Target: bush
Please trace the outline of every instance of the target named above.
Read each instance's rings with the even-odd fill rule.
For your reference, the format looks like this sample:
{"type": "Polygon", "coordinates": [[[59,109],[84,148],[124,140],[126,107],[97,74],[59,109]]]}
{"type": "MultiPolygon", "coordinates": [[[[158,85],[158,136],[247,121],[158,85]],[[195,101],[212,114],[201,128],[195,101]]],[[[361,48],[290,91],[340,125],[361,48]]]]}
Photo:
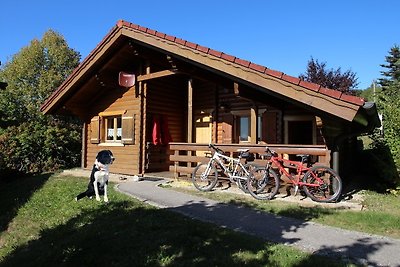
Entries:
{"type": "Polygon", "coordinates": [[[7,172],[32,173],[36,173],[46,171],[53,171],[60,168],[66,168],[78,166],[80,161],[81,142],[80,129],[80,125],[59,120],[51,120],[47,123],[39,122],[26,122],[16,126],[12,126],[5,129],[0,136],[0,169],[7,172]]]}

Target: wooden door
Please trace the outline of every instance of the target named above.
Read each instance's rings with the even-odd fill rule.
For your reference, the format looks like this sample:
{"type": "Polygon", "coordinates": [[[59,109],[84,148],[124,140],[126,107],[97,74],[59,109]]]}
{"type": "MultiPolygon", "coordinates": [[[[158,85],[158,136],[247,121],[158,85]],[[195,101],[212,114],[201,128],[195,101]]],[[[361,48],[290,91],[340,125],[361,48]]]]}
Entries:
{"type": "MultiPolygon", "coordinates": [[[[212,142],[212,117],[209,115],[202,114],[197,116],[196,115],[194,126],[195,129],[194,134],[194,142],[197,143],[202,143],[207,144],[212,142]]],[[[204,156],[204,152],[200,151],[197,151],[196,154],[198,156],[204,156]]]]}

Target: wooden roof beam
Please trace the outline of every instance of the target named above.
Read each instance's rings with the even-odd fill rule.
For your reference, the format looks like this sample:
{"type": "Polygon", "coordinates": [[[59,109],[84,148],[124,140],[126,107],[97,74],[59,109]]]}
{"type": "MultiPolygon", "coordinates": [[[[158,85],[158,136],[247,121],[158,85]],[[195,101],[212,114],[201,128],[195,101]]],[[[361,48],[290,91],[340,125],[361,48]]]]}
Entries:
{"type": "Polygon", "coordinates": [[[172,70],[164,70],[148,74],[139,75],[137,78],[137,80],[138,82],[143,81],[165,77],[177,74],[180,72],[174,69],[170,69],[172,70]]]}

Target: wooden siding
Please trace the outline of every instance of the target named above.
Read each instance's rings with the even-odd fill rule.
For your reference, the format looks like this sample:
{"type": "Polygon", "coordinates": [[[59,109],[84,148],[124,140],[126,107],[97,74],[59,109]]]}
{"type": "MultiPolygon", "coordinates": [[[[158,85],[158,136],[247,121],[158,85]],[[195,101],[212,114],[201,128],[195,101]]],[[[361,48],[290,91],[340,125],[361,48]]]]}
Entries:
{"type": "MultiPolygon", "coordinates": [[[[91,169],[95,160],[97,153],[104,149],[108,149],[112,151],[116,159],[114,163],[110,168],[111,172],[131,175],[138,174],[139,170],[139,147],[140,123],[135,122],[134,127],[135,140],[133,144],[128,145],[128,144],[117,146],[113,144],[109,144],[102,142],[98,144],[93,144],[90,142],[91,134],[90,128],[91,130],[90,120],[88,121],[86,135],[86,152],[84,161],[84,168],[91,169]]],[[[126,114],[134,115],[136,118],[140,118],[140,98],[135,98],[135,88],[125,91],[121,96],[121,92],[114,88],[109,90],[111,92],[105,95],[91,107],[91,113],[95,118],[99,113],[104,112],[112,113],[113,112],[126,111],[126,114]],[[115,101],[110,102],[109,98],[115,101]]],[[[103,125],[100,126],[101,132],[101,139],[104,140],[104,131],[103,125]]],[[[125,90],[122,87],[121,90],[125,90]]]]}
{"type": "Polygon", "coordinates": [[[153,120],[155,116],[160,116],[168,122],[168,129],[172,139],[175,142],[186,142],[185,129],[186,129],[187,97],[187,81],[173,77],[165,77],[167,78],[157,79],[148,82],[148,88],[146,102],[147,110],[146,119],[146,139],[145,172],[150,172],[168,170],[170,163],[168,157],[168,147],[164,145],[153,145],[152,135],[153,125],[153,120]]]}

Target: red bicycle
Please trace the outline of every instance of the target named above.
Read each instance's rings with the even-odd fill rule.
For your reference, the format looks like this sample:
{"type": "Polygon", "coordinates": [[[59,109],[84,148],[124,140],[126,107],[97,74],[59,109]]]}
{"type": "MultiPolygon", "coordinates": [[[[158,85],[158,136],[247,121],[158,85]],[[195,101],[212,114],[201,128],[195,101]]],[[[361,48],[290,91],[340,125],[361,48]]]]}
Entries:
{"type": "Polygon", "coordinates": [[[270,200],[276,195],[279,190],[280,184],[280,180],[277,173],[273,168],[277,168],[280,175],[285,175],[294,186],[295,190],[295,196],[300,186],[308,197],[317,202],[336,202],[340,197],[342,189],[342,181],[338,174],[331,168],[321,165],[311,165],[309,159],[310,155],[301,155],[301,161],[294,161],[282,158],[274,151],[266,147],[266,154],[262,155],[267,159],[267,163],[265,167],[259,167],[253,170],[247,181],[248,191],[254,198],[262,200],[270,200]]]}

